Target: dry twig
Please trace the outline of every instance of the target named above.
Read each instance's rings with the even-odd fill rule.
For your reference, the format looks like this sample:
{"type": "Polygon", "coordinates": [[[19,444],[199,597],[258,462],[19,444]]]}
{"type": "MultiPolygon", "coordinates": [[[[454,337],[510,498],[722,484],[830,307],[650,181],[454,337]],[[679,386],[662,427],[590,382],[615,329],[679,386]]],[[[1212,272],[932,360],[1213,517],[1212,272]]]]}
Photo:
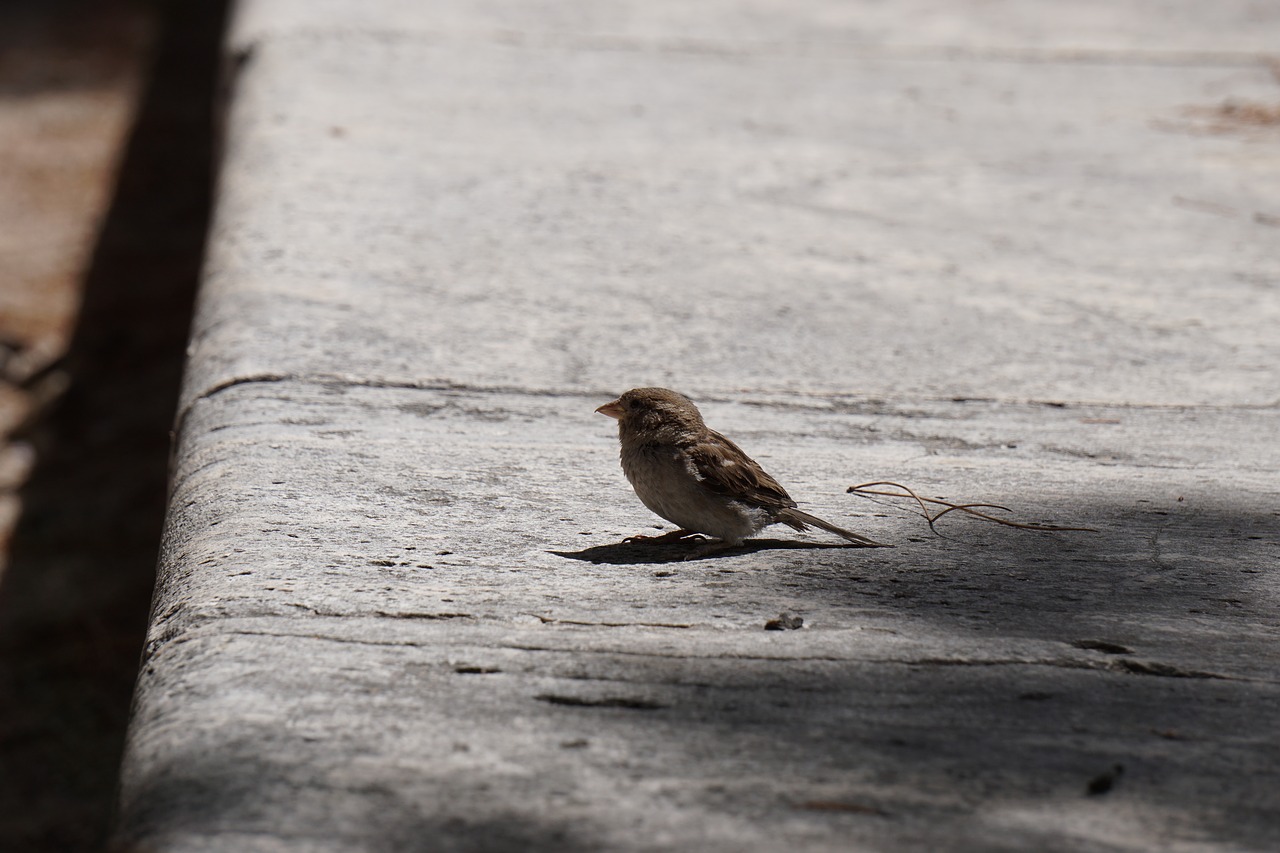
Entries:
{"type": "Polygon", "coordinates": [[[956,510],[999,524],[1020,529],[1063,532],[1068,531],[1098,532],[1095,528],[1062,526],[1032,523],[1017,522],[1001,518],[979,511],[981,509],[991,509],[1012,512],[1009,508],[1000,505],[980,503],[958,504],[935,498],[922,497],[905,485],[887,481],[877,481],[849,487],[846,492],[863,496],[878,496],[913,499],[919,506],[922,514],[932,531],[936,533],[935,522],[943,516],[956,510]],[[880,491],[872,489],[878,486],[891,487],[902,490],[900,492],[880,491]],[[942,506],[946,508],[931,514],[929,504],[942,506]]]}

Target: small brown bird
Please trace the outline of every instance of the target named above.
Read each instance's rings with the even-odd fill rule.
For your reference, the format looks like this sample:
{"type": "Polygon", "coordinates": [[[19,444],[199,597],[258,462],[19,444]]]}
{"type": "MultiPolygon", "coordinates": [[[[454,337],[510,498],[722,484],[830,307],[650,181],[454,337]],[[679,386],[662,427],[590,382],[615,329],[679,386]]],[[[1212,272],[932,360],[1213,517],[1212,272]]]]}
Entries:
{"type": "Polygon", "coordinates": [[[670,541],[701,533],[721,540],[723,546],[739,546],[745,538],[774,523],[783,523],[801,532],[813,525],[864,547],[885,547],[878,543],[797,509],[797,504],[777,482],[728,438],[707,427],[696,405],[684,395],[662,388],[637,388],[595,410],[618,420],[622,469],[640,499],[650,510],[681,528],[658,537],[635,536],[628,540],[670,541]]]}

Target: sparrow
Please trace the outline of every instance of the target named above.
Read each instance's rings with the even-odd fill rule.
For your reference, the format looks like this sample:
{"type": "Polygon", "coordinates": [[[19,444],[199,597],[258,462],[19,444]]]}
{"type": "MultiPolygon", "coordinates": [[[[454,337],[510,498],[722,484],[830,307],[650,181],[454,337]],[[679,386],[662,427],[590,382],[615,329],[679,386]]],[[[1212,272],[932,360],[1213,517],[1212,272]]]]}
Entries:
{"type": "Polygon", "coordinates": [[[621,465],[637,495],[647,508],[680,528],[660,536],[634,536],[625,541],[673,541],[701,533],[721,541],[720,547],[734,547],[769,524],[781,523],[802,532],[812,525],[864,547],[887,547],[800,510],[784,488],[730,439],[707,427],[696,405],[685,395],[663,388],[636,388],[594,410],[618,421],[621,465]]]}

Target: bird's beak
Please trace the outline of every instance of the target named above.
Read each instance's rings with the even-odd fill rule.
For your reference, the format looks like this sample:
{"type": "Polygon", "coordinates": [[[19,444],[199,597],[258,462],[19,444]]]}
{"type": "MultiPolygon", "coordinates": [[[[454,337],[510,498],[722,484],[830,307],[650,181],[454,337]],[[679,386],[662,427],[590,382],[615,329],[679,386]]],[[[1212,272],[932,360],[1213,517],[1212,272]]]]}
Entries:
{"type": "Polygon", "coordinates": [[[623,409],[619,400],[616,400],[598,407],[595,412],[608,416],[615,419],[621,419],[623,415],[623,409]]]}

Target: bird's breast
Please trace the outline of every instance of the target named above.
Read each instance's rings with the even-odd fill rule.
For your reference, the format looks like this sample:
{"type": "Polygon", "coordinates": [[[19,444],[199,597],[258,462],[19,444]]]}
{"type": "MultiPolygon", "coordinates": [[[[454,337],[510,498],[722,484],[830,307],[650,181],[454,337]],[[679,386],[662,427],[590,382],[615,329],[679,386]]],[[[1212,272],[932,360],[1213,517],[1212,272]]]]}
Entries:
{"type": "Polygon", "coordinates": [[[768,522],[767,514],[721,494],[714,493],[704,487],[690,459],[679,447],[663,445],[623,446],[621,457],[623,470],[640,500],[654,513],[683,528],[700,532],[732,542],[739,542],[768,522]]]}

